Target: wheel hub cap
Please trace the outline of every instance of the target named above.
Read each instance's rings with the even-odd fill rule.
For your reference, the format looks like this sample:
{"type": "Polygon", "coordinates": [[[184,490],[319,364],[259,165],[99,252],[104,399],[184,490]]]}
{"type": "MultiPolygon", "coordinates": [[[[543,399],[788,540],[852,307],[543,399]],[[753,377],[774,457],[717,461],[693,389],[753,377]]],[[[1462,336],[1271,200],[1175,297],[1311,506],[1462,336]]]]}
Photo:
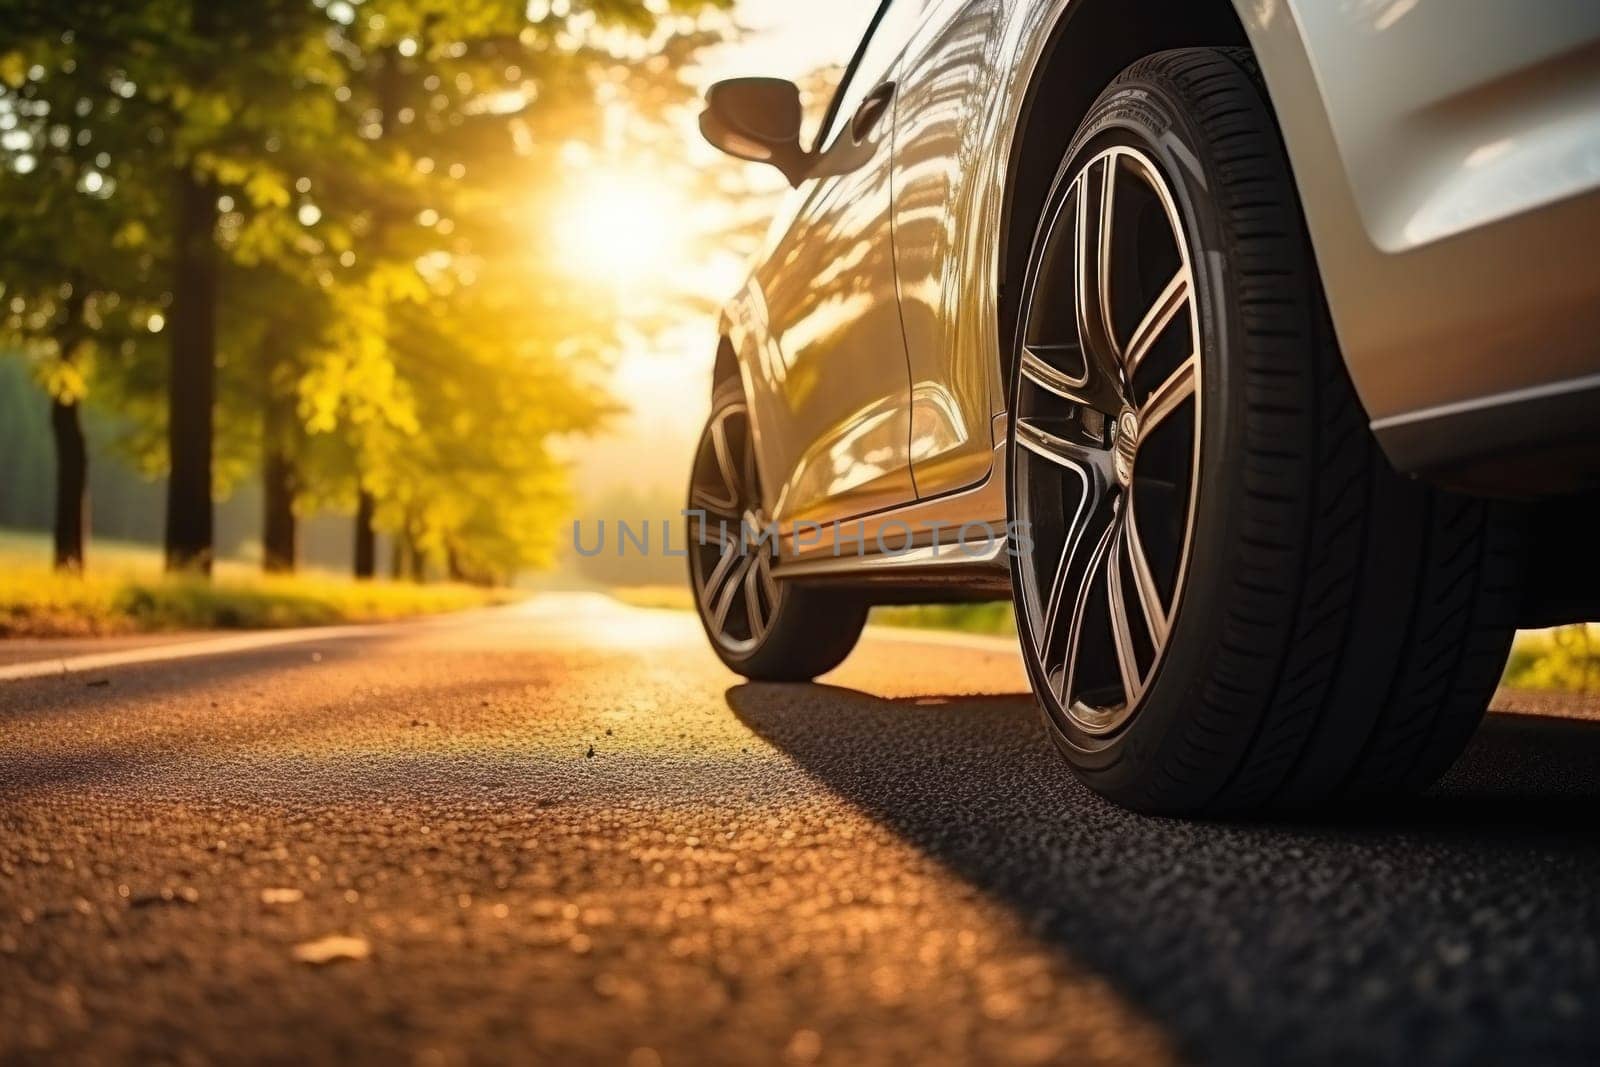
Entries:
{"type": "Polygon", "coordinates": [[[1137,453],[1139,430],[1139,421],[1137,413],[1128,407],[1122,411],[1115,424],[1113,455],[1114,472],[1118,483],[1124,490],[1131,486],[1135,461],[1137,453]]]}

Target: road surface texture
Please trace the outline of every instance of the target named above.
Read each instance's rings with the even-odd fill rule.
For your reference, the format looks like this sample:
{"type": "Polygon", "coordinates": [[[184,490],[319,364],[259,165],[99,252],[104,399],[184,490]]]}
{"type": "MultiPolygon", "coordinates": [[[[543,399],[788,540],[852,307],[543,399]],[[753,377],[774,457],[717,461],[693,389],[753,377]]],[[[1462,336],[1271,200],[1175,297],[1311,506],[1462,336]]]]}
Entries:
{"type": "Polygon", "coordinates": [[[274,1061],[451,1064],[1113,1063],[1594,1062],[1600,1057],[1600,721],[1496,714],[1438,794],[1378,813],[1301,823],[1192,823],[1128,815],[1078,787],[1044,738],[1015,656],[989,645],[875,635],[823,686],[744,685],[714,663],[691,616],[624,608],[596,598],[552,596],[518,608],[267,648],[0,684],[0,1061],[9,1063],[274,1061]]]}

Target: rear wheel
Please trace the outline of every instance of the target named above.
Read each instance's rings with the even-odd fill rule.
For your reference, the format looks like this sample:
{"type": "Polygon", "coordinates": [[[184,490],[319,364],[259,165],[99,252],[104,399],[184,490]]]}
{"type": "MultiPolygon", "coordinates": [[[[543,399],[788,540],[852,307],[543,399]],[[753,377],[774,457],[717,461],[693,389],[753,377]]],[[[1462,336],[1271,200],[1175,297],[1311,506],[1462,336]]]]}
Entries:
{"type": "Polygon", "coordinates": [[[1133,65],[1100,96],[1068,151],[1033,241],[1011,374],[1010,517],[1027,531],[1013,560],[1014,594],[1027,668],[1057,743],[1083,779],[1107,796],[1140,809],[1189,812],[1317,803],[1330,797],[1426,786],[1460,754],[1495,687],[1514,626],[1519,542],[1511,517],[1481,501],[1450,496],[1397,476],[1380,454],[1338,354],[1282,144],[1248,52],[1198,49],[1156,54],[1133,65]]]}
{"type": "Polygon", "coordinates": [[[690,579],[699,616],[716,654],[731,670],[755,680],[807,681],[838,666],[855,646],[865,625],[868,607],[864,600],[847,592],[796,584],[775,576],[778,546],[768,538],[747,405],[737,380],[718,386],[713,397],[713,411],[697,447],[689,491],[687,539],[690,579]]]}

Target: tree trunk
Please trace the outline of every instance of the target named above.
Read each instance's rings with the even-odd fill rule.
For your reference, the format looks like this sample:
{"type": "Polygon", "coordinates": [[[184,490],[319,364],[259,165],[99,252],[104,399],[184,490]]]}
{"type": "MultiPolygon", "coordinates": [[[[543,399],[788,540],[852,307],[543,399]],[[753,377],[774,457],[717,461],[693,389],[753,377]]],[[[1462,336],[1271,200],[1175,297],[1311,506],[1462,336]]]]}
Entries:
{"type": "Polygon", "coordinates": [[[408,528],[406,535],[407,545],[407,557],[409,565],[409,577],[411,581],[419,584],[426,581],[426,555],[421,551],[414,533],[408,528]]]}
{"type": "Polygon", "coordinates": [[[89,513],[86,442],[80,419],[81,409],[77,403],[53,399],[51,413],[51,426],[56,458],[55,509],[53,533],[54,547],[54,566],[59,571],[81,573],[84,566],[89,513]]]}
{"type": "Polygon", "coordinates": [[[390,557],[390,578],[395,581],[403,579],[406,573],[406,560],[405,555],[406,537],[397,534],[392,538],[390,557]]]}
{"type": "Polygon", "coordinates": [[[214,234],[216,211],[215,193],[190,172],[179,174],[176,193],[175,248],[170,333],[169,414],[168,433],[170,472],[167,499],[165,551],[167,571],[189,571],[210,575],[214,554],[214,522],[212,498],[213,416],[215,393],[215,332],[218,275],[214,234]]]}
{"type": "Polygon", "coordinates": [[[295,431],[292,402],[277,395],[275,391],[273,348],[269,345],[262,352],[262,384],[264,401],[262,410],[263,568],[266,573],[292,573],[297,569],[299,554],[298,530],[294,502],[298,481],[290,443],[295,431]]]}
{"type": "Polygon", "coordinates": [[[299,545],[297,521],[294,511],[295,479],[293,464],[282,447],[269,445],[263,461],[263,569],[268,573],[294,573],[298,564],[299,545]]]}
{"type": "Polygon", "coordinates": [[[371,493],[362,488],[358,493],[354,540],[354,574],[357,579],[368,580],[375,576],[376,564],[376,534],[374,525],[375,501],[371,493]]]}

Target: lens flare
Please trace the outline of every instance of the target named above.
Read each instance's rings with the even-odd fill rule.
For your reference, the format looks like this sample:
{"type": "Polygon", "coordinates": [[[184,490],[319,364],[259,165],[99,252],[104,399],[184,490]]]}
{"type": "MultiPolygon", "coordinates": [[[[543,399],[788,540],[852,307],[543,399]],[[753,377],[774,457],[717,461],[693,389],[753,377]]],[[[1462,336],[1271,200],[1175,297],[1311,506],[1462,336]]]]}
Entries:
{"type": "Polygon", "coordinates": [[[552,221],[557,250],[569,272],[598,281],[627,285],[660,279],[687,257],[687,237],[683,224],[685,206],[676,195],[652,183],[648,178],[617,173],[603,173],[585,178],[581,187],[573,189],[552,221]]]}

